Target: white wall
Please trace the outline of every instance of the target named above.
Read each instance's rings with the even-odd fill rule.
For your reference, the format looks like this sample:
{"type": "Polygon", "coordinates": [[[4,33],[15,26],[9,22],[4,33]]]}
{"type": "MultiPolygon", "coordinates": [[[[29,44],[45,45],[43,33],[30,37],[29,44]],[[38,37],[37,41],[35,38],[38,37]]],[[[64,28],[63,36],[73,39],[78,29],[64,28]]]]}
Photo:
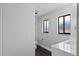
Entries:
{"type": "Polygon", "coordinates": [[[1,55],[1,51],[2,47],[1,49],[2,43],[2,36],[1,38],[2,34],[2,29],[1,31],[2,27],[2,23],[1,22],[2,22],[1,17],[1,5],[0,3],[0,57],[1,55]]]}
{"type": "Polygon", "coordinates": [[[26,4],[28,3],[24,4],[10,4],[6,3],[8,4],[2,4],[3,11],[2,12],[3,28],[2,27],[3,31],[3,43],[2,41],[3,45],[3,52],[2,50],[3,56],[29,56],[33,55],[31,56],[35,55],[35,22],[34,9],[34,5],[32,4],[26,4]]]}
{"type": "Polygon", "coordinates": [[[79,57],[79,3],[77,3],[77,54],[79,57]]]}
{"type": "MultiPolygon", "coordinates": [[[[74,27],[76,24],[76,15],[75,17],[76,13],[76,11],[75,13],[76,9],[75,4],[72,4],[68,5],[59,9],[58,9],[54,11],[52,11],[41,16],[36,18],[36,28],[37,26],[36,31],[36,36],[37,34],[36,39],[38,42],[39,43],[49,48],[51,47],[51,45],[55,44],[59,42],[60,42],[71,39],[74,43],[74,47],[76,47],[76,42],[75,44],[76,38],[76,32],[74,28],[74,27]],[[59,16],[66,15],[67,14],[71,14],[71,35],[60,34],[56,33],[58,32],[57,28],[58,30],[57,26],[58,26],[57,22],[58,23],[57,19],[59,16]],[[49,20],[49,33],[42,33],[42,20],[44,20],[47,19],[49,20]],[[43,38],[43,40],[40,39],[43,38]]],[[[73,54],[76,54],[76,48],[74,48],[73,54]]]]}
{"type": "Polygon", "coordinates": [[[76,4],[74,4],[72,5],[71,14],[72,14],[71,17],[71,33],[70,40],[72,40],[72,46],[71,44],[72,48],[72,53],[75,55],[77,55],[77,49],[76,51],[77,47],[77,43],[76,45],[77,41],[77,32],[76,28],[77,24],[77,12],[76,8],[77,8],[76,4]]]}

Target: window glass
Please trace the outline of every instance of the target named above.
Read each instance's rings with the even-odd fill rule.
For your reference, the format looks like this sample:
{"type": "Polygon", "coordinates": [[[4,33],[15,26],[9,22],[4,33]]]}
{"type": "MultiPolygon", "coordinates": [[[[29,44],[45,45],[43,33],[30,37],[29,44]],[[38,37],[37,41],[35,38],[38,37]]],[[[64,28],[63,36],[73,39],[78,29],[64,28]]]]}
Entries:
{"type": "Polygon", "coordinates": [[[70,16],[65,16],[65,33],[70,33],[70,27],[71,29],[70,24],[70,16]]]}
{"type": "Polygon", "coordinates": [[[63,17],[59,17],[59,33],[63,33],[63,17]]]}
{"type": "Polygon", "coordinates": [[[70,18],[70,14],[66,15],[63,16],[59,17],[58,18],[58,33],[61,34],[70,34],[71,26],[71,25],[70,21],[71,23],[70,18]]]}
{"type": "Polygon", "coordinates": [[[43,23],[43,33],[48,33],[48,20],[44,20],[43,23]]]}

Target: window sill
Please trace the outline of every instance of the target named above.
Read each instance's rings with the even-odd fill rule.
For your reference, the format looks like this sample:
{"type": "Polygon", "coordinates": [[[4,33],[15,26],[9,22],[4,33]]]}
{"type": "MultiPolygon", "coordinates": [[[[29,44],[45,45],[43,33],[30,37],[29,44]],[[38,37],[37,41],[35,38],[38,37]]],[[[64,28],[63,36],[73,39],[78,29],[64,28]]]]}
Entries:
{"type": "Polygon", "coordinates": [[[69,35],[72,33],[58,33],[58,34],[69,35]]]}

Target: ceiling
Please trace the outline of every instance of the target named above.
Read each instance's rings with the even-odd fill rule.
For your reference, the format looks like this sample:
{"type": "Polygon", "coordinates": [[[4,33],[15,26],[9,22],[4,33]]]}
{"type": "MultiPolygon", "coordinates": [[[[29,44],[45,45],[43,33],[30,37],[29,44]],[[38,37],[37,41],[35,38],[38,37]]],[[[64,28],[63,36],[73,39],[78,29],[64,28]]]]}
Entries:
{"type": "Polygon", "coordinates": [[[35,5],[35,9],[37,14],[36,15],[36,16],[40,16],[44,14],[57,9],[65,6],[71,3],[38,3],[36,4],[35,5]]]}

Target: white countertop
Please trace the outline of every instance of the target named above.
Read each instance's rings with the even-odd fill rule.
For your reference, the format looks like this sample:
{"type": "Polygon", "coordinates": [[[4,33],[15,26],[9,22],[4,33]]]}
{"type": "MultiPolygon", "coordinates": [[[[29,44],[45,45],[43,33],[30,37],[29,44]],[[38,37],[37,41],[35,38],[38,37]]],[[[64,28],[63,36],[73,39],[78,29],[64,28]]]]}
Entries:
{"type": "Polygon", "coordinates": [[[57,44],[51,46],[51,47],[59,49],[69,53],[72,53],[72,41],[68,41],[70,40],[62,42],[61,42],[57,44]]]}

